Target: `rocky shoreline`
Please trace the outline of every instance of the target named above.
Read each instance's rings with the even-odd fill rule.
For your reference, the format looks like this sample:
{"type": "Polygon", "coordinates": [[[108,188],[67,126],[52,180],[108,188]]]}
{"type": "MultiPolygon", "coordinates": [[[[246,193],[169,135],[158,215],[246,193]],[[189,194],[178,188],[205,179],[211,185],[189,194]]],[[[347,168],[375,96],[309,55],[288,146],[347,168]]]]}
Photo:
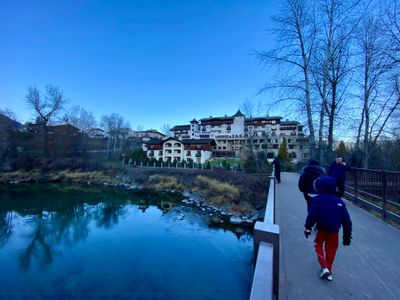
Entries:
{"type": "Polygon", "coordinates": [[[201,211],[211,216],[218,215],[228,218],[230,223],[236,225],[246,225],[251,226],[264,215],[262,209],[257,209],[253,211],[239,215],[229,210],[227,206],[218,207],[210,203],[197,192],[188,190],[181,191],[174,189],[167,189],[159,190],[150,188],[142,184],[136,183],[128,176],[118,174],[114,176],[105,175],[99,172],[98,174],[82,173],[73,177],[64,176],[60,173],[48,174],[43,175],[38,173],[21,176],[11,176],[11,179],[5,180],[4,176],[0,177],[0,184],[13,185],[23,184],[52,183],[66,183],[88,185],[106,186],[111,187],[121,188],[125,190],[157,192],[166,193],[177,194],[183,197],[182,203],[195,206],[201,211]]]}

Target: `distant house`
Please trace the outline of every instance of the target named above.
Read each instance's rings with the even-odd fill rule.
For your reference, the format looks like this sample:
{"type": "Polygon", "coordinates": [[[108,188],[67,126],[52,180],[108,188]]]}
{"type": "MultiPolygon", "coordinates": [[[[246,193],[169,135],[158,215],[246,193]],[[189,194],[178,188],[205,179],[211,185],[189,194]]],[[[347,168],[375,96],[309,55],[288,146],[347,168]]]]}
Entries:
{"type": "Polygon", "coordinates": [[[23,125],[7,116],[3,114],[0,114],[0,126],[2,126],[2,127],[14,130],[19,130],[23,128],[23,125]]]}
{"type": "Polygon", "coordinates": [[[170,137],[162,140],[160,139],[154,139],[144,143],[143,150],[146,150],[147,155],[150,159],[161,160],[165,162],[172,161],[176,161],[180,162],[183,161],[199,163],[204,163],[212,157],[212,148],[216,145],[214,139],[190,139],[180,140],[176,138],[170,137]]]}
{"type": "Polygon", "coordinates": [[[154,129],[148,129],[150,130],[138,131],[132,131],[129,137],[138,138],[142,139],[144,141],[148,141],[151,139],[161,139],[165,138],[165,135],[154,129]]]}
{"type": "Polygon", "coordinates": [[[80,132],[80,130],[76,127],[72,125],[68,124],[62,124],[64,125],[60,125],[48,126],[48,133],[49,135],[56,134],[54,135],[73,136],[77,136],[80,132]]]}
{"type": "Polygon", "coordinates": [[[88,134],[87,132],[89,138],[102,139],[106,137],[106,135],[105,131],[99,128],[93,128],[88,130],[88,134]]]}
{"type": "MultiPolygon", "coordinates": [[[[68,124],[63,124],[61,125],[53,125],[47,126],[47,131],[48,135],[56,135],[71,136],[75,136],[79,134],[80,130],[76,127],[72,125],[68,124]]],[[[42,133],[43,131],[43,126],[40,124],[27,123],[23,128],[22,131],[32,133],[42,133]]]]}

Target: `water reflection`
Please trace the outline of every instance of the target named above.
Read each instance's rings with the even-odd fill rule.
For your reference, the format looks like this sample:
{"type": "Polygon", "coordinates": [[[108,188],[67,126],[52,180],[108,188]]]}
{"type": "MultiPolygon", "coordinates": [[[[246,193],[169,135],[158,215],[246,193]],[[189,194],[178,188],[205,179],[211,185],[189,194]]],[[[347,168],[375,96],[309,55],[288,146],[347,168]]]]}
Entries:
{"type": "MultiPolygon", "coordinates": [[[[34,264],[45,270],[54,261],[54,257],[66,247],[72,247],[79,242],[85,241],[90,236],[90,224],[94,224],[98,228],[109,230],[118,224],[121,218],[127,217],[129,207],[134,206],[143,213],[151,207],[157,207],[166,217],[174,219],[177,214],[188,213],[180,209],[174,210],[181,205],[180,198],[172,195],[155,195],[114,190],[106,188],[99,188],[75,186],[51,185],[41,185],[37,186],[20,186],[12,188],[0,188],[0,249],[6,245],[14,233],[13,227],[18,224],[19,228],[18,233],[21,237],[18,241],[20,252],[17,259],[20,270],[28,271],[34,264]]],[[[193,222],[201,225],[233,232],[239,241],[248,242],[252,237],[242,228],[233,226],[216,216],[210,217],[204,215],[192,214],[193,222]]]]}
{"type": "Polygon", "coordinates": [[[0,249],[6,244],[12,234],[12,218],[13,212],[0,212],[0,249]]]}

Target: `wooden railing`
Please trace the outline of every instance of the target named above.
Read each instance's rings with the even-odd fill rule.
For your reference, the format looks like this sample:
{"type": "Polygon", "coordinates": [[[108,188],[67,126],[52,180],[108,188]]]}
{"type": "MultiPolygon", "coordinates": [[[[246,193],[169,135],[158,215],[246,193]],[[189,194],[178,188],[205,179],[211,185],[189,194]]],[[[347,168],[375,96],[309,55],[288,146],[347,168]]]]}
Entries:
{"type": "Polygon", "coordinates": [[[279,291],[279,226],[275,224],[275,173],[273,169],[269,179],[269,189],[267,199],[267,203],[263,222],[256,222],[253,235],[254,245],[254,255],[255,267],[251,292],[250,300],[257,300],[278,299],[279,291]]]}

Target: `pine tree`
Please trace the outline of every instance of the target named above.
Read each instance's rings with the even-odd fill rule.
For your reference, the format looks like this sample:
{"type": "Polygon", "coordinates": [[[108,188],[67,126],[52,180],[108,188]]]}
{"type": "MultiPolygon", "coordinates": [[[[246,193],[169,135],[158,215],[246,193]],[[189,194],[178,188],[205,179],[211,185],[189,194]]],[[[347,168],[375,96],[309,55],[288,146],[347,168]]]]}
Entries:
{"type": "Polygon", "coordinates": [[[278,159],[285,163],[285,162],[289,162],[289,156],[287,144],[287,141],[285,137],[283,137],[282,141],[279,147],[278,155],[278,159]]]}
{"type": "Polygon", "coordinates": [[[336,151],[337,151],[338,156],[345,157],[347,156],[348,151],[343,141],[340,141],[340,142],[336,151]]]}

